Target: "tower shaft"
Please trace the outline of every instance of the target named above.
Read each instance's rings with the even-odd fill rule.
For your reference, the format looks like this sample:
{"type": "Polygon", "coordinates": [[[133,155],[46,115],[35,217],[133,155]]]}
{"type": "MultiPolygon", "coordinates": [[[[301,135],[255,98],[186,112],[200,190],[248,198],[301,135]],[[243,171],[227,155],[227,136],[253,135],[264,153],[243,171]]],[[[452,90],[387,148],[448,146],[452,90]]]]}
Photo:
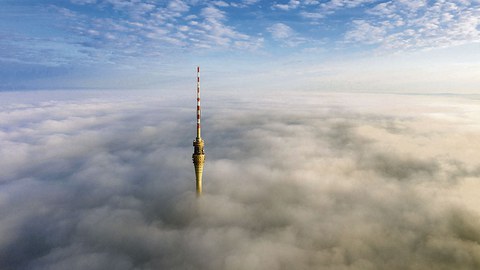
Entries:
{"type": "Polygon", "coordinates": [[[194,141],[193,140],[194,151],[192,155],[192,159],[194,164],[196,180],[196,191],[198,197],[202,194],[202,180],[204,163],[205,159],[204,146],[204,142],[201,137],[201,118],[200,95],[200,78],[199,80],[200,70],[197,66],[197,107],[196,111],[197,121],[197,126],[196,137],[194,141]]]}

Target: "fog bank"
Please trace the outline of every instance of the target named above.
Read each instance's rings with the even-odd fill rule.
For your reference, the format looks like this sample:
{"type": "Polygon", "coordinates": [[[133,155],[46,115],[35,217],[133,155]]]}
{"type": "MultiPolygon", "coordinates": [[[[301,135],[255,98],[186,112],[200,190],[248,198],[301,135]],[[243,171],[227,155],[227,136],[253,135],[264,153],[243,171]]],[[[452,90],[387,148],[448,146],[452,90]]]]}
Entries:
{"type": "Polygon", "coordinates": [[[194,138],[194,106],[181,98],[148,98],[139,96],[35,100],[21,103],[22,97],[0,107],[0,269],[363,269],[480,269],[480,213],[476,194],[480,187],[480,105],[478,100],[459,97],[437,97],[364,94],[336,94],[248,97],[207,95],[204,103],[203,135],[206,142],[206,160],[204,176],[204,195],[196,200],[191,142],[194,138]]]}

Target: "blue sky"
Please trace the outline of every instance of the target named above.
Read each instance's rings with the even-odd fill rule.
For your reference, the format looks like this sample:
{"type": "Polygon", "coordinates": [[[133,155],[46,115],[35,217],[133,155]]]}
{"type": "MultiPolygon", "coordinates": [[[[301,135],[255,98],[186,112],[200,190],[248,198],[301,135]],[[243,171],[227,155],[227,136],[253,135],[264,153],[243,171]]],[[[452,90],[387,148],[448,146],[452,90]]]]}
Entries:
{"type": "Polygon", "coordinates": [[[218,91],[247,89],[256,91],[269,90],[439,92],[475,92],[480,86],[480,6],[479,0],[427,1],[324,0],[272,1],[250,0],[225,1],[177,0],[165,1],[137,0],[0,0],[0,88],[4,90],[39,89],[184,89],[190,85],[196,64],[201,66],[207,86],[218,91]]]}

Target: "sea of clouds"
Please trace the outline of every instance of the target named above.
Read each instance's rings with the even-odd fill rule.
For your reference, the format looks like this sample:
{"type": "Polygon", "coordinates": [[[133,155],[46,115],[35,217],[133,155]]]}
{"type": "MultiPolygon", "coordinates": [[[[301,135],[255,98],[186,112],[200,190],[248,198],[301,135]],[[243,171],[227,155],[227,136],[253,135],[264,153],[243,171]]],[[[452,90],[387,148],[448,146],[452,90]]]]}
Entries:
{"type": "Polygon", "coordinates": [[[203,196],[197,200],[195,194],[194,171],[191,157],[195,128],[195,102],[186,97],[149,96],[136,93],[75,94],[73,98],[59,92],[34,93],[1,93],[0,114],[0,269],[269,269],[480,269],[480,99],[466,96],[433,96],[374,94],[315,94],[311,93],[246,96],[211,95],[203,101],[203,136],[206,142],[206,158],[203,196]]]}

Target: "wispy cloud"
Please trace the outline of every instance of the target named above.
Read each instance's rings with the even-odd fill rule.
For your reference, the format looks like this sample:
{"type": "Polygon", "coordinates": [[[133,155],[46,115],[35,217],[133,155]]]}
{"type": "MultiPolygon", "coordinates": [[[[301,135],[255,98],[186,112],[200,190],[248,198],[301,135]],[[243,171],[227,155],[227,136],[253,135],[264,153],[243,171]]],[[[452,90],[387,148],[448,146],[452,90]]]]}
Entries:
{"type": "Polygon", "coordinates": [[[351,59],[381,55],[385,56],[436,49],[456,49],[461,53],[458,45],[467,46],[475,54],[474,46],[480,42],[480,2],[457,0],[452,1],[328,0],[283,0],[273,1],[243,0],[236,1],[216,0],[170,0],[164,1],[142,0],[77,0],[63,1],[47,0],[43,1],[26,0],[22,1],[6,1],[0,12],[0,74],[15,74],[8,66],[24,66],[25,75],[29,73],[27,65],[31,67],[31,74],[34,78],[39,66],[50,68],[64,67],[66,72],[90,72],[92,67],[113,74],[112,70],[127,69],[147,72],[176,63],[194,61],[200,58],[212,63],[217,57],[246,63],[246,59],[255,59],[256,63],[263,61],[263,66],[268,66],[269,56],[277,54],[290,59],[284,61],[308,62],[327,55],[326,51],[343,55],[351,59]],[[309,56],[303,51],[305,46],[310,52],[309,56]],[[302,50],[291,50],[294,46],[302,50]]]}
{"type": "Polygon", "coordinates": [[[274,40],[278,41],[288,46],[293,47],[303,43],[306,42],[306,39],[299,36],[292,28],[287,25],[283,23],[276,23],[267,28],[267,29],[271,34],[274,40]]]}
{"type": "Polygon", "coordinates": [[[300,6],[300,1],[296,0],[290,0],[288,3],[284,4],[278,4],[278,3],[273,5],[273,8],[278,9],[280,9],[286,11],[290,10],[295,9],[300,6]]]}
{"type": "Polygon", "coordinates": [[[320,4],[321,9],[325,10],[326,11],[334,11],[340,9],[349,8],[353,8],[366,4],[374,2],[378,2],[378,0],[332,0],[320,4]]]}
{"type": "Polygon", "coordinates": [[[415,50],[425,48],[441,48],[480,41],[479,21],[480,5],[474,1],[390,1],[358,0],[351,1],[333,0],[320,3],[314,3],[311,8],[306,8],[307,2],[300,2],[295,5],[286,5],[282,6],[284,10],[298,9],[298,14],[305,19],[317,22],[321,20],[325,22],[333,13],[340,13],[346,9],[355,9],[356,16],[351,17],[349,23],[350,27],[343,36],[346,42],[377,45],[383,50],[395,51],[408,50],[415,50]]]}
{"type": "Polygon", "coordinates": [[[230,5],[233,7],[242,8],[246,8],[250,6],[254,5],[260,2],[262,0],[242,0],[240,1],[230,1],[229,4],[230,5]]]}
{"type": "Polygon", "coordinates": [[[201,10],[200,15],[204,18],[195,26],[197,27],[195,37],[196,41],[193,46],[206,47],[218,46],[226,48],[249,49],[257,49],[262,46],[262,39],[251,37],[250,36],[239,32],[224,23],[226,16],[224,12],[217,8],[209,5],[201,10]]]}
{"type": "Polygon", "coordinates": [[[376,2],[376,0],[331,0],[326,2],[314,1],[305,1],[301,2],[303,7],[308,7],[308,9],[303,9],[299,14],[301,17],[315,21],[326,18],[328,16],[333,14],[338,11],[346,9],[351,9],[356,8],[369,3],[376,2]]]}
{"type": "Polygon", "coordinates": [[[413,49],[446,47],[474,42],[480,42],[480,33],[478,26],[480,23],[480,5],[467,1],[438,1],[431,3],[424,1],[390,1],[379,4],[372,8],[366,11],[371,17],[360,20],[353,21],[352,29],[346,33],[345,38],[347,41],[364,43],[369,44],[377,44],[383,49],[396,51],[413,49]]]}
{"type": "Polygon", "coordinates": [[[111,57],[120,56],[133,56],[140,57],[169,55],[169,51],[193,48],[213,48],[255,50],[262,46],[262,39],[240,32],[226,23],[228,19],[227,14],[219,8],[228,6],[227,2],[215,1],[210,5],[202,6],[197,3],[179,0],[172,0],[165,3],[107,0],[101,1],[74,1],[75,4],[86,6],[91,9],[98,9],[103,11],[101,17],[94,17],[74,8],[68,11],[73,15],[64,18],[68,21],[71,17],[71,30],[86,39],[81,45],[94,49],[113,50],[111,57]],[[110,8],[126,16],[109,16],[105,10],[110,8]],[[196,5],[199,12],[192,12],[192,5],[196,5]]]}
{"type": "Polygon", "coordinates": [[[212,4],[216,6],[222,7],[226,7],[230,6],[230,4],[224,1],[213,1],[212,4]]]}

